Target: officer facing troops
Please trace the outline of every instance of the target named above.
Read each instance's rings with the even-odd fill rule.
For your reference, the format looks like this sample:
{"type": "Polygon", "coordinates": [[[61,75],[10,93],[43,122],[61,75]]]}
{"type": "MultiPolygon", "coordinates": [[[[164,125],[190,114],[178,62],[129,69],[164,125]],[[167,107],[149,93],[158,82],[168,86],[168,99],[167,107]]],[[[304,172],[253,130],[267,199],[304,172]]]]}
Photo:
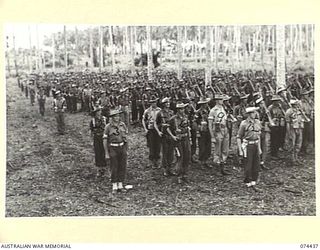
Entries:
{"type": "Polygon", "coordinates": [[[62,95],[60,90],[59,90],[55,92],[56,97],[53,101],[53,109],[55,113],[56,117],[57,125],[58,134],[63,135],[65,131],[65,122],[64,115],[66,108],[66,101],[64,97],[62,95]]]}
{"type": "Polygon", "coordinates": [[[115,193],[116,191],[120,192],[124,190],[123,183],[125,179],[126,175],[127,163],[127,151],[128,147],[127,142],[127,137],[128,131],[124,123],[120,120],[120,116],[121,112],[118,110],[111,110],[109,116],[110,122],[106,125],[103,136],[104,142],[105,156],[107,160],[110,160],[111,176],[112,188],[112,192],[115,193]]]}
{"type": "Polygon", "coordinates": [[[103,138],[104,130],[106,126],[106,119],[102,114],[102,108],[101,106],[97,106],[92,110],[93,117],[89,124],[92,137],[93,137],[93,142],[95,157],[95,164],[97,168],[97,172],[96,176],[98,177],[102,177],[105,173],[106,169],[106,166],[105,151],[103,143],[103,138]]]}
{"type": "Polygon", "coordinates": [[[189,142],[190,134],[190,130],[188,118],[185,112],[185,107],[189,104],[183,104],[182,102],[178,102],[176,106],[177,114],[173,116],[170,120],[170,127],[168,128],[168,132],[171,137],[176,143],[179,153],[177,164],[177,169],[178,183],[180,184],[183,182],[188,182],[187,178],[188,170],[190,162],[190,140],[189,142]]]}
{"type": "Polygon", "coordinates": [[[169,126],[169,122],[173,115],[174,115],[172,110],[170,110],[170,98],[166,97],[164,98],[163,98],[161,102],[163,106],[163,107],[157,114],[157,116],[154,122],[154,126],[156,130],[161,138],[162,152],[162,167],[164,171],[164,176],[168,176],[174,174],[170,171],[172,171],[172,167],[174,150],[174,144],[167,130],[169,126]]]}
{"type": "Polygon", "coordinates": [[[202,165],[206,167],[210,166],[209,165],[208,161],[211,154],[211,138],[208,123],[208,118],[210,110],[208,105],[209,99],[202,97],[198,103],[200,107],[196,112],[195,117],[197,122],[200,135],[198,143],[199,145],[199,161],[200,159],[202,165]]]}
{"type": "Polygon", "coordinates": [[[214,163],[219,165],[221,173],[225,175],[231,174],[225,170],[225,166],[228,155],[229,149],[229,136],[227,126],[227,113],[223,106],[224,96],[220,95],[215,95],[216,105],[210,110],[209,117],[209,127],[212,140],[215,146],[214,155],[214,163]]]}
{"type": "Polygon", "coordinates": [[[302,143],[303,130],[304,126],[304,122],[301,111],[299,110],[298,105],[299,105],[298,100],[293,99],[291,100],[290,101],[291,107],[286,111],[285,118],[287,123],[286,124],[287,133],[291,143],[290,147],[291,151],[291,162],[289,162],[293,165],[299,163],[301,163],[300,159],[298,158],[298,154],[300,151],[302,143]]]}
{"type": "Polygon", "coordinates": [[[42,116],[44,116],[45,108],[45,103],[46,99],[45,92],[42,86],[39,90],[37,97],[39,107],[39,111],[42,116]]]}
{"type": "Polygon", "coordinates": [[[245,161],[244,166],[244,181],[247,187],[254,187],[257,183],[259,172],[260,158],[261,150],[260,143],[261,125],[259,120],[255,119],[256,115],[256,111],[260,108],[254,107],[247,107],[246,110],[247,118],[240,123],[240,125],[237,136],[237,143],[239,151],[240,156],[244,158],[245,161]]]}
{"type": "Polygon", "coordinates": [[[160,150],[161,144],[160,137],[154,126],[154,123],[156,120],[157,113],[161,110],[157,105],[158,98],[157,99],[154,95],[148,102],[152,105],[144,111],[142,122],[146,135],[147,139],[147,145],[149,149],[149,159],[152,163],[155,168],[159,167],[158,166],[158,162],[160,158],[160,150]]]}

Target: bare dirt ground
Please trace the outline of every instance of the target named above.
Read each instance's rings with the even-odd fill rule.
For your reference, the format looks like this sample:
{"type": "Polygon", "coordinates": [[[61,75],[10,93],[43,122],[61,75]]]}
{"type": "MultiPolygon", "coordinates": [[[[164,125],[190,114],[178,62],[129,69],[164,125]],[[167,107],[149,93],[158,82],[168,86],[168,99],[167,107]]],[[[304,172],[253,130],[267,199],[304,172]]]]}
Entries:
{"type": "MultiPolygon", "coordinates": [[[[111,195],[111,184],[108,178],[99,181],[94,178],[94,155],[92,142],[89,132],[89,126],[90,116],[83,113],[66,114],[67,133],[62,136],[57,136],[55,119],[50,108],[51,101],[47,100],[45,117],[40,117],[37,104],[31,106],[30,101],[18,87],[16,79],[10,78],[7,82],[7,153],[6,198],[6,217],[98,216],[173,215],[316,215],[315,194],[315,164],[314,155],[310,155],[305,158],[303,164],[299,166],[286,166],[285,159],[275,162],[268,162],[269,170],[261,171],[259,186],[262,192],[256,192],[243,186],[243,170],[229,161],[228,168],[233,174],[229,176],[222,176],[217,168],[208,169],[196,164],[191,165],[189,173],[189,184],[177,185],[175,177],[166,178],[162,174],[161,169],[148,168],[146,141],[140,128],[133,128],[129,140],[129,149],[127,183],[133,185],[133,189],[125,193],[111,195]]],[[[283,152],[281,156],[288,154],[283,152]]]]}

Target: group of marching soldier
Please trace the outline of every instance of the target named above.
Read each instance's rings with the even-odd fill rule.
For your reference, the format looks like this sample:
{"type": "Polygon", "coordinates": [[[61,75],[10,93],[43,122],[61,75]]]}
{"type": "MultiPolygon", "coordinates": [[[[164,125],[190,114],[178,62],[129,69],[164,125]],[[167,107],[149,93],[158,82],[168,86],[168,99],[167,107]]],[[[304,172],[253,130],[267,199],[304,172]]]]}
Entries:
{"type": "Polygon", "coordinates": [[[131,78],[125,73],[115,75],[107,74],[79,74],[53,75],[37,76],[28,81],[19,81],[19,85],[30,99],[33,106],[35,97],[35,89],[38,89],[37,98],[41,115],[44,115],[45,98],[52,94],[54,98],[53,105],[60,135],[65,132],[64,115],[66,111],[73,113],[78,112],[78,103],[82,103],[80,110],[93,115],[90,125],[94,141],[95,159],[99,177],[104,175],[107,163],[110,159],[112,191],[123,190],[127,160],[127,137],[130,126],[141,123],[145,132],[151,166],[156,168],[161,167],[165,176],[177,176],[178,183],[188,182],[188,169],[191,162],[210,168],[213,164],[219,166],[222,175],[229,175],[226,165],[234,134],[236,138],[238,160],[244,163],[244,181],[247,186],[256,188],[260,168],[268,169],[266,162],[270,155],[273,160],[279,159],[279,150],[285,150],[291,153],[287,164],[292,165],[301,163],[300,154],[306,154],[310,143],[314,144],[314,110],[313,87],[309,78],[306,79],[300,76],[287,80],[294,82],[287,88],[274,89],[268,75],[258,75],[253,73],[248,76],[217,75],[213,77],[214,84],[206,86],[200,76],[194,76],[194,70],[179,81],[173,73],[156,72],[155,80],[149,82],[143,72],[131,78]],[[212,155],[213,162],[210,161],[212,155]]]}

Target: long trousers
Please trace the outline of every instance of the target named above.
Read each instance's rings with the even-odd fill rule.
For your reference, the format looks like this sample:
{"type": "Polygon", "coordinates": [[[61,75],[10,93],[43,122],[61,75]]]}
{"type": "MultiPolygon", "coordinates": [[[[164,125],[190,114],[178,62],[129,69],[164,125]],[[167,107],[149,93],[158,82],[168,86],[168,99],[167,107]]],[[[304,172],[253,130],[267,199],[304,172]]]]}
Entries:
{"type": "Polygon", "coordinates": [[[178,158],[177,165],[177,173],[178,177],[185,177],[187,174],[190,162],[190,150],[191,152],[190,146],[189,137],[187,136],[178,141],[177,146],[180,153],[180,157],[178,158]]]}
{"type": "Polygon", "coordinates": [[[220,128],[222,129],[218,132],[216,132],[216,138],[214,154],[214,163],[218,164],[223,163],[225,163],[227,159],[229,151],[229,136],[228,129],[226,128],[220,128]]]}
{"type": "Polygon", "coordinates": [[[64,113],[60,112],[57,112],[56,115],[57,127],[58,133],[63,134],[65,130],[65,124],[64,117],[64,113]]]}
{"type": "Polygon", "coordinates": [[[278,156],[279,147],[280,147],[282,141],[281,132],[281,127],[279,126],[274,126],[276,127],[271,127],[271,155],[274,156],[278,156]]]}
{"type": "Polygon", "coordinates": [[[204,131],[200,132],[200,135],[198,143],[199,143],[199,159],[200,161],[204,161],[208,160],[211,154],[211,136],[209,131],[204,131]]]}
{"type": "Polygon", "coordinates": [[[308,146],[310,142],[310,128],[311,126],[310,122],[305,122],[304,124],[303,133],[303,137],[301,149],[301,152],[305,153],[307,150],[308,146]]]}
{"type": "Polygon", "coordinates": [[[132,120],[131,118],[132,122],[136,122],[138,119],[138,111],[137,104],[135,100],[133,100],[131,104],[131,106],[132,120]]]}
{"type": "Polygon", "coordinates": [[[42,116],[44,116],[45,108],[45,100],[40,100],[38,101],[39,105],[39,111],[42,116]]]}
{"type": "Polygon", "coordinates": [[[245,158],[244,167],[244,182],[247,183],[251,182],[252,181],[257,181],[259,174],[260,163],[260,159],[258,147],[258,144],[248,144],[247,147],[247,157],[245,158]]]}
{"type": "Polygon", "coordinates": [[[71,110],[72,112],[76,112],[77,110],[77,97],[75,96],[71,96],[70,98],[71,106],[71,110]]]}
{"type": "Polygon", "coordinates": [[[161,141],[160,137],[155,129],[149,129],[147,135],[147,145],[149,148],[149,159],[152,161],[158,161],[160,158],[161,141]]]}
{"type": "Polygon", "coordinates": [[[95,165],[99,167],[105,167],[106,165],[105,155],[105,151],[103,143],[103,139],[102,135],[94,135],[93,139],[93,143],[95,156],[95,165]]]}
{"type": "Polygon", "coordinates": [[[262,153],[261,157],[261,161],[265,162],[267,158],[270,151],[270,132],[263,131],[260,136],[261,140],[260,139],[262,153]]]}
{"type": "Polygon", "coordinates": [[[169,171],[172,165],[173,161],[174,150],[174,146],[173,141],[168,138],[164,137],[166,138],[162,138],[162,166],[165,170],[169,171]]]}
{"type": "Polygon", "coordinates": [[[191,132],[191,155],[195,155],[197,146],[197,131],[192,129],[191,132]]]}
{"type": "Polygon", "coordinates": [[[114,183],[118,182],[122,182],[125,180],[127,164],[127,144],[124,145],[119,147],[115,147],[111,146],[109,148],[110,161],[111,173],[111,182],[114,183]]]}

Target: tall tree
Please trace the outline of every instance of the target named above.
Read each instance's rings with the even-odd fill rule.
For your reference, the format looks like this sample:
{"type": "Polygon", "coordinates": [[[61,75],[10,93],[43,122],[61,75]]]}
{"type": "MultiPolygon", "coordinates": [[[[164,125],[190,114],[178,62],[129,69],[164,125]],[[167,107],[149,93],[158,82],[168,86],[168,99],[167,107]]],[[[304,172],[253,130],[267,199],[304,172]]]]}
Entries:
{"type": "Polygon", "coordinates": [[[210,42],[210,33],[211,27],[207,26],[205,27],[206,45],[206,60],[205,77],[205,87],[210,86],[211,84],[211,63],[210,56],[212,48],[212,44],[210,42]]]}
{"type": "Polygon", "coordinates": [[[64,33],[64,54],[65,66],[65,70],[69,69],[68,68],[68,62],[67,47],[67,38],[66,25],[64,25],[64,31],[63,29],[64,33]]]}
{"type": "Polygon", "coordinates": [[[115,67],[115,51],[113,39],[113,26],[109,26],[109,36],[110,40],[111,58],[111,69],[112,73],[114,73],[115,67]]]}
{"type": "Polygon", "coordinates": [[[179,25],[178,27],[177,25],[177,51],[178,53],[177,74],[179,81],[182,77],[182,53],[183,55],[182,46],[182,29],[183,27],[179,25]]]}
{"type": "Polygon", "coordinates": [[[31,34],[30,25],[28,25],[28,29],[29,43],[29,48],[28,59],[29,73],[31,73],[33,68],[32,53],[31,37],[31,34]]]}
{"type": "Polygon", "coordinates": [[[102,72],[103,64],[103,28],[100,24],[99,26],[99,71],[102,72]]]}
{"type": "Polygon", "coordinates": [[[214,39],[215,43],[215,66],[214,68],[216,73],[218,73],[219,69],[218,61],[219,59],[219,48],[220,44],[219,37],[219,26],[215,26],[214,30],[215,32],[215,41],[214,39]]]}
{"type": "Polygon", "coordinates": [[[20,76],[19,75],[18,68],[17,60],[17,56],[15,42],[15,36],[13,33],[13,46],[14,60],[15,67],[16,73],[16,77],[20,76]]]}
{"type": "Polygon", "coordinates": [[[135,66],[134,62],[135,54],[135,43],[134,32],[135,34],[134,29],[136,27],[130,26],[128,27],[129,35],[130,39],[129,40],[130,59],[130,64],[131,74],[133,75],[135,72],[135,66]]]}
{"type": "Polygon", "coordinates": [[[275,58],[276,62],[275,66],[276,66],[275,70],[276,74],[276,83],[277,89],[281,87],[286,87],[285,76],[285,26],[283,25],[277,25],[276,28],[276,38],[275,40],[276,54],[275,58]]]}
{"type": "Polygon", "coordinates": [[[52,69],[54,73],[55,71],[55,59],[56,61],[55,56],[55,35],[53,32],[52,37],[52,69]]]}
{"type": "Polygon", "coordinates": [[[90,65],[88,65],[92,68],[94,67],[94,63],[93,48],[93,34],[92,27],[90,27],[89,30],[89,49],[90,65]]]}
{"type": "Polygon", "coordinates": [[[153,79],[152,73],[153,67],[152,53],[152,49],[151,32],[151,26],[146,26],[147,40],[147,60],[148,78],[149,80],[153,79]]]}

